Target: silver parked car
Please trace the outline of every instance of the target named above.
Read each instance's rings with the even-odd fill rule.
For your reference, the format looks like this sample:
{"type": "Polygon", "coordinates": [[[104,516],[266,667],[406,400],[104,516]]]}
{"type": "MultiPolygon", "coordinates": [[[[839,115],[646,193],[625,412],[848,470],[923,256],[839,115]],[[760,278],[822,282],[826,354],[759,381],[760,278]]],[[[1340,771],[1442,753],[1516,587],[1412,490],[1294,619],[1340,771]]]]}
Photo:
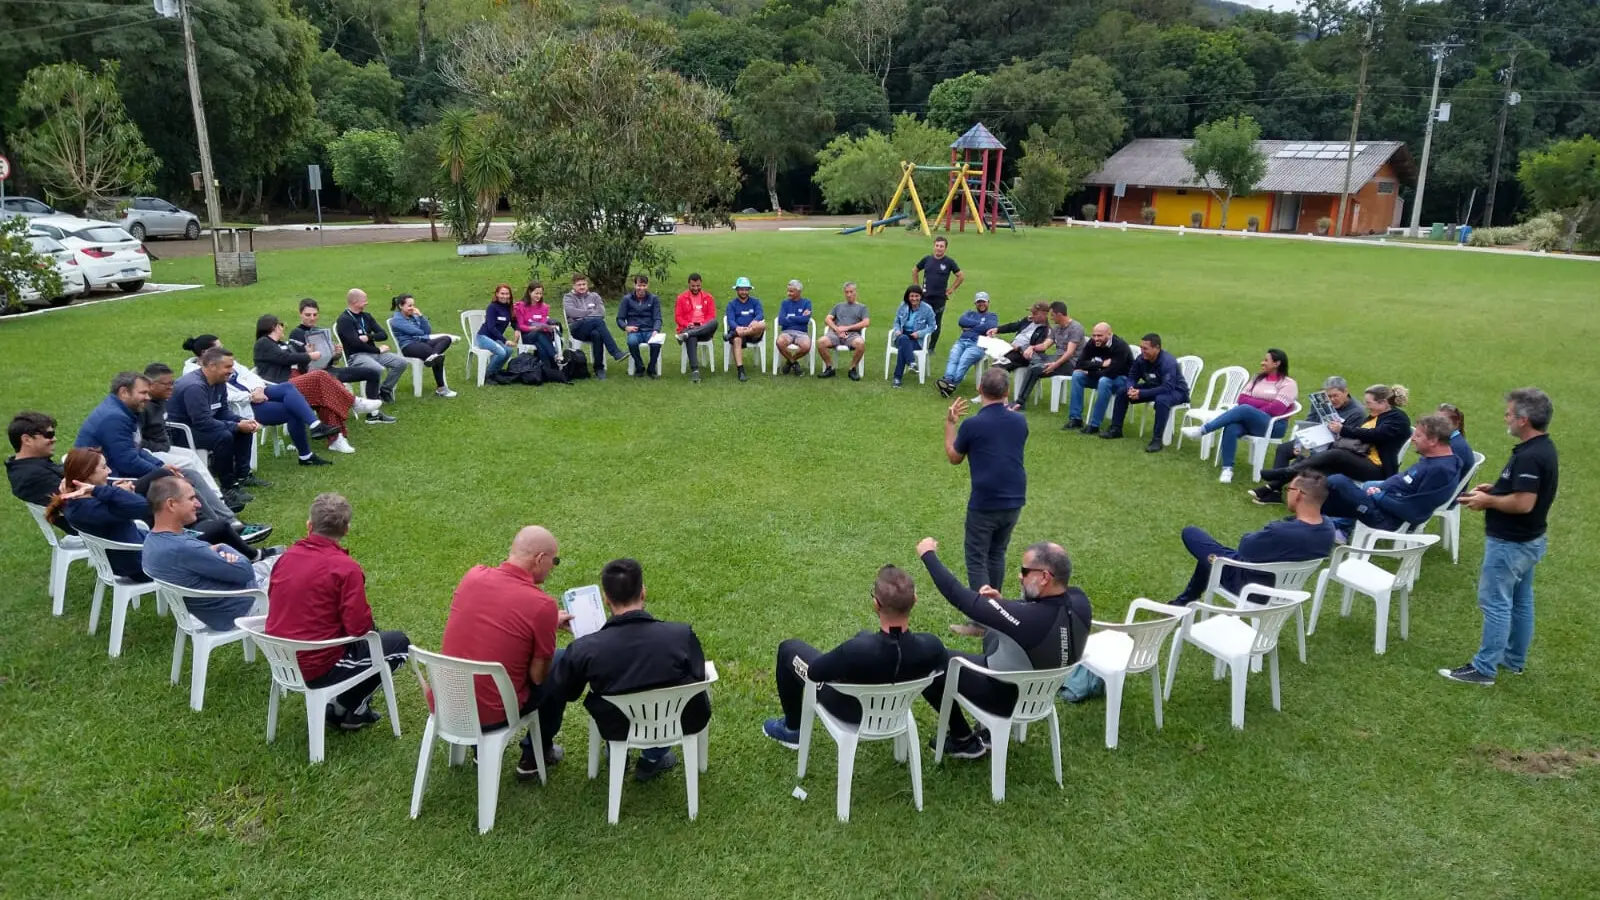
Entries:
{"type": "Polygon", "coordinates": [[[91,208],[90,214],[117,223],[135,239],[141,241],[155,237],[182,237],[189,240],[198,239],[201,233],[201,224],[198,216],[160,198],[139,195],[138,197],[109,199],[91,208]],[[118,210],[123,210],[123,215],[117,215],[118,210]]]}
{"type": "Polygon", "coordinates": [[[42,216],[59,215],[58,211],[46,204],[32,198],[20,196],[7,196],[0,204],[0,218],[7,219],[18,216],[29,219],[42,216]]]}

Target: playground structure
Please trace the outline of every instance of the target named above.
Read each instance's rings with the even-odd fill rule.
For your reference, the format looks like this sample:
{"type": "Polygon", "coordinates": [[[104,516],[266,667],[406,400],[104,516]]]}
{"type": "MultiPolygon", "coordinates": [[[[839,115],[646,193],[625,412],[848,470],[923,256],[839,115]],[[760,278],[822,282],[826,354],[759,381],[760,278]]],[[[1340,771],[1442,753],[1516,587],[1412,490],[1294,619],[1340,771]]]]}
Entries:
{"type": "Polygon", "coordinates": [[[1001,228],[1016,229],[1016,209],[1000,187],[1005,146],[980,122],[951,144],[950,166],[919,165],[903,161],[900,181],[881,218],[840,231],[841,235],[864,232],[874,234],[893,224],[909,218],[909,213],[895,213],[904,197],[908,196],[923,235],[931,235],[932,231],[915,183],[917,172],[950,172],[950,185],[943,202],[932,219],[933,227],[950,231],[953,224],[964,233],[969,217],[978,233],[1001,228]]]}

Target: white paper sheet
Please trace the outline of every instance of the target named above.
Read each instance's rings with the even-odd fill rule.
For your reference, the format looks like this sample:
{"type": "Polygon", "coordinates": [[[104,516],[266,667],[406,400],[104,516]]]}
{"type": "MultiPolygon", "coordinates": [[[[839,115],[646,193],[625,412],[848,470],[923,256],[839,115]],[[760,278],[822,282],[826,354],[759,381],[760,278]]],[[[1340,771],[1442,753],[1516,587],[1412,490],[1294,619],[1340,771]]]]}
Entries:
{"type": "Polygon", "coordinates": [[[987,336],[980,336],[977,341],[978,346],[992,359],[997,361],[1003,359],[1012,348],[1011,344],[1001,339],[987,336]]]}
{"type": "Polygon", "coordinates": [[[664,344],[666,336],[663,332],[655,332],[646,344],[659,346],[664,344]]]}
{"type": "Polygon", "coordinates": [[[563,594],[562,601],[564,608],[572,617],[570,625],[574,637],[581,637],[599,630],[605,624],[605,613],[600,589],[595,584],[568,590],[563,594]]]}

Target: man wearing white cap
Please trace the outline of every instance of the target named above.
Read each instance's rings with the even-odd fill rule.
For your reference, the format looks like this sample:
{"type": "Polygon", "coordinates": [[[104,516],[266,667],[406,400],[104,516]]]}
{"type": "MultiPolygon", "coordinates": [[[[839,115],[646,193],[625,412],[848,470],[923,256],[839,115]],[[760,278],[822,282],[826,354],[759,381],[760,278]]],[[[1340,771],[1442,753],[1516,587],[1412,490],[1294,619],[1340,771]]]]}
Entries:
{"type": "Polygon", "coordinates": [[[947,398],[955,392],[968,370],[984,357],[985,352],[978,344],[978,338],[985,336],[992,336],[999,324],[997,315],[990,312],[989,293],[980,291],[974,297],[974,309],[963,313],[958,321],[958,325],[962,330],[961,335],[951,348],[945,375],[935,383],[942,396],[947,398]]]}
{"type": "Polygon", "coordinates": [[[853,355],[847,372],[851,380],[860,381],[859,367],[865,352],[865,340],[862,334],[870,324],[867,306],[857,301],[857,286],[855,282],[846,282],[843,287],[844,301],[835,305],[825,319],[826,329],[819,342],[819,351],[825,367],[819,378],[830,378],[835,376],[832,353],[835,348],[851,350],[853,355]]]}
{"type": "Polygon", "coordinates": [[[734,286],[736,296],[727,305],[725,311],[726,326],[724,330],[725,340],[730,343],[739,381],[744,382],[748,381],[744,366],[744,348],[749,345],[762,346],[766,326],[761,299],[752,296],[752,282],[746,277],[738,277],[734,286]]]}

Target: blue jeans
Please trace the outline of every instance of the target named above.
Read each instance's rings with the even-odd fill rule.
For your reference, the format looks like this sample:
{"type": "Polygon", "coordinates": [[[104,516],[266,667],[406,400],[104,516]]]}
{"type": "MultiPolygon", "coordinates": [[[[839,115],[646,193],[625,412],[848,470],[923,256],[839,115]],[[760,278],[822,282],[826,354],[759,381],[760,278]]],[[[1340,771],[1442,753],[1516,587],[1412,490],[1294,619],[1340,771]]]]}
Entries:
{"type": "Polygon", "coordinates": [[[636,371],[642,372],[647,371],[660,373],[658,363],[662,345],[648,343],[654,332],[641,330],[626,334],[628,351],[634,362],[636,371]],[[649,368],[646,370],[644,361],[641,356],[639,348],[642,344],[649,347],[649,368]]]}
{"type": "Polygon", "coordinates": [[[602,371],[604,367],[602,353],[609,354],[613,360],[621,361],[623,356],[604,320],[596,315],[580,319],[570,324],[572,336],[578,340],[590,344],[592,351],[591,365],[595,371],[602,371]]]}
{"type": "Polygon", "coordinates": [[[1486,538],[1484,557],[1480,573],[1478,600],[1484,619],[1481,648],[1471,663],[1477,671],[1492,678],[1500,665],[1516,670],[1523,669],[1533,633],[1534,615],[1534,571],[1547,550],[1547,536],[1541,536],[1533,540],[1520,543],[1490,537],[1486,538]]]}
{"type": "Polygon", "coordinates": [[[318,421],[316,414],[294,385],[286,382],[268,386],[265,390],[267,402],[252,405],[252,409],[257,421],[265,426],[285,425],[293,444],[301,457],[309,456],[312,452],[306,428],[318,421]]]}
{"type": "Polygon", "coordinates": [[[966,373],[985,355],[983,349],[978,346],[975,340],[969,340],[961,338],[951,348],[943,380],[953,385],[958,384],[964,379],[966,373]]]}
{"type": "Polygon", "coordinates": [[[894,377],[897,381],[902,378],[905,367],[916,360],[915,353],[922,349],[920,339],[913,339],[903,333],[895,335],[895,344],[898,352],[894,372],[894,377]]]}
{"type": "Polygon", "coordinates": [[[1357,482],[1344,475],[1335,473],[1327,478],[1328,497],[1323,506],[1323,514],[1330,519],[1341,520],[1356,520],[1378,530],[1393,530],[1404,524],[1400,519],[1382,510],[1371,495],[1366,494],[1366,489],[1376,482],[1357,482]]]}
{"type": "Polygon", "coordinates": [[[1208,434],[1221,431],[1220,460],[1223,467],[1232,468],[1235,462],[1237,442],[1243,436],[1266,437],[1268,426],[1272,425],[1272,437],[1281,437],[1286,430],[1287,420],[1272,423],[1272,417],[1256,407],[1238,404],[1225,411],[1204,426],[1203,433],[1208,434]]]}
{"type": "Polygon", "coordinates": [[[539,358],[553,364],[558,361],[559,355],[552,334],[542,331],[535,330],[522,333],[522,341],[524,345],[530,345],[535,348],[536,354],[539,358]]]}
{"type": "Polygon", "coordinates": [[[499,372],[514,353],[513,347],[503,342],[497,341],[481,333],[474,336],[474,348],[485,350],[492,354],[486,370],[486,376],[491,376],[499,372]]]}
{"type": "MultiPolygon", "coordinates": [[[[1097,384],[1091,412],[1087,424],[1091,427],[1098,427],[1102,421],[1112,397],[1126,391],[1128,382],[1126,377],[1106,378],[1102,377],[1097,384]]],[[[1088,383],[1088,373],[1080,370],[1072,373],[1068,420],[1083,420],[1084,393],[1088,383]]]]}

